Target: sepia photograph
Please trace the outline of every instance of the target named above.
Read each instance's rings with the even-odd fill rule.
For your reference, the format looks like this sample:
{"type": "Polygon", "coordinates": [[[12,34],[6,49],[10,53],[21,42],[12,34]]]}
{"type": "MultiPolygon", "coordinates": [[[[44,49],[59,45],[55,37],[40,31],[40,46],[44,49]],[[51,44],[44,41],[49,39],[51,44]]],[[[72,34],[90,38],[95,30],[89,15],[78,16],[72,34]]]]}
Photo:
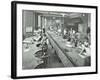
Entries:
{"type": "Polygon", "coordinates": [[[59,76],[87,74],[96,74],[97,72],[97,8],[96,6],[78,5],[56,4],[50,3],[45,3],[25,2],[21,2],[13,1],[12,4],[12,72],[12,77],[15,78],[45,77],[52,76],[59,76]]]}

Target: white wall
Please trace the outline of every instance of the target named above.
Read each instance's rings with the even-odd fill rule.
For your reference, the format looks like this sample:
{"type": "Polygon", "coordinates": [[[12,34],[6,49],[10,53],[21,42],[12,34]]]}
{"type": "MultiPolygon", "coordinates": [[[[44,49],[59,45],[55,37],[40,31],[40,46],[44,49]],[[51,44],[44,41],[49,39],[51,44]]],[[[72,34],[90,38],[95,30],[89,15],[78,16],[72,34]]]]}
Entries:
{"type": "MultiPolygon", "coordinates": [[[[0,3],[0,29],[1,27],[0,32],[0,38],[1,36],[0,41],[0,80],[11,80],[10,75],[11,65],[10,67],[11,63],[11,10],[10,12],[11,8],[11,0],[1,0],[0,3]]],[[[100,73],[99,74],[83,75],[72,76],[56,77],[41,78],[29,79],[25,79],[28,80],[100,80],[100,73]]],[[[98,5],[100,10],[100,1],[100,0],[32,0],[31,1],[43,2],[58,3],[71,4],[75,4],[90,5],[98,5]]],[[[98,55],[99,59],[100,62],[100,55],[99,53],[98,55]]],[[[98,31],[99,30],[100,30],[100,26],[100,23],[99,25],[98,29],[99,27],[98,31]]],[[[99,17],[98,15],[99,20],[100,22],[100,14],[99,17]]],[[[100,41],[100,36],[99,36],[99,40],[97,41],[100,41]]],[[[100,31],[98,32],[100,35],[100,31]]],[[[98,53],[100,52],[100,50],[99,48],[99,52],[98,53]]],[[[99,15],[100,13],[100,11],[99,11],[99,15]]],[[[100,42],[98,43],[99,45],[100,43],[100,42]]],[[[100,68],[100,63],[99,66],[100,68]]],[[[27,0],[23,0],[25,1],[27,0]]],[[[100,48],[100,44],[99,47],[100,48]]],[[[100,69],[98,70],[100,71],[100,69]]]]}

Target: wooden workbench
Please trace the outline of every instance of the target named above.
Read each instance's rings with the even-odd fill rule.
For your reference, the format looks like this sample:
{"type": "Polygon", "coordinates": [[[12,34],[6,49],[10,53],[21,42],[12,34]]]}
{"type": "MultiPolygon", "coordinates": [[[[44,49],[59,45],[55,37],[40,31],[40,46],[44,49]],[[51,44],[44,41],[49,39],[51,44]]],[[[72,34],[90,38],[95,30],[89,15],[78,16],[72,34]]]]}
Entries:
{"type": "Polygon", "coordinates": [[[86,62],[90,63],[90,59],[87,59],[89,57],[85,56],[80,56],[79,54],[81,51],[81,49],[77,48],[68,47],[66,46],[66,42],[67,40],[62,38],[62,36],[58,36],[53,32],[48,31],[47,34],[47,36],[51,44],[55,50],[56,50],[57,54],[64,65],[64,66],[68,67],[79,66],[85,66],[86,64],[86,62]],[[85,60],[89,60],[87,61],[85,60]]]}

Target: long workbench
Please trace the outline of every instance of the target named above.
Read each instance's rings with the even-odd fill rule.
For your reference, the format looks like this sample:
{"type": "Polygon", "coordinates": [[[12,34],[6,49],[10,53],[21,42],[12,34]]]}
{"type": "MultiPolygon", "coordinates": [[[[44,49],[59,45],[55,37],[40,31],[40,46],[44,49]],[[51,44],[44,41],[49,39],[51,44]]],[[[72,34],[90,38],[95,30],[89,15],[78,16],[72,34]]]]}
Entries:
{"type": "Polygon", "coordinates": [[[77,66],[75,67],[80,66],[87,66],[85,65],[90,64],[90,57],[84,56],[79,55],[79,54],[81,51],[81,49],[77,48],[70,47],[66,46],[66,39],[63,39],[62,36],[58,36],[53,32],[48,31],[47,34],[47,36],[52,46],[56,51],[57,54],[64,65],[66,67],[73,67],[77,66]]]}

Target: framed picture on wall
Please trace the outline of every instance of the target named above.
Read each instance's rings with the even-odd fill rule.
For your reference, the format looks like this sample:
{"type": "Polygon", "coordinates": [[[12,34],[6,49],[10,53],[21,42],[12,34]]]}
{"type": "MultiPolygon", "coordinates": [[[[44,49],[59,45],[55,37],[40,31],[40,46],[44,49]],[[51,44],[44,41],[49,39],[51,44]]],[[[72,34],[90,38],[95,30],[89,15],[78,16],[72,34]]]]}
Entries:
{"type": "Polygon", "coordinates": [[[11,77],[15,79],[20,78],[30,78],[41,77],[62,76],[72,75],[91,74],[96,74],[97,72],[97,21],[97,6],[81,5],[62,4],[52,3],[29,2],[20,1],[12,1],[11,4],[11,37],[11,66],[11,77]]]}

